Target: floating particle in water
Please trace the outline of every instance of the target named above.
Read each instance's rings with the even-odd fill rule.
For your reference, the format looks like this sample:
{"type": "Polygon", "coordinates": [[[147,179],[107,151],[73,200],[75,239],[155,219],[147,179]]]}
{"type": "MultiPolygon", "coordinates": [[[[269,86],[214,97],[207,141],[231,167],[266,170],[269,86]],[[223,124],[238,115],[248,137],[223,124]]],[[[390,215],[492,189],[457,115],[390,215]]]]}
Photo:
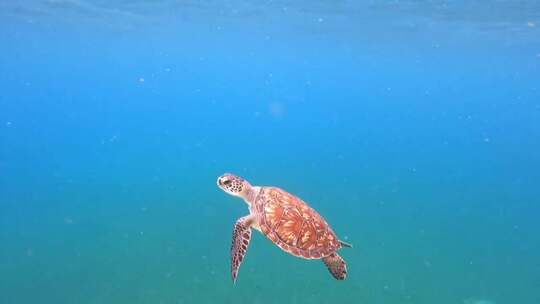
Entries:
{"type": "Polygon", "coordinates": [[[9,127],[12,125],[12,122],[8,121],[7,123],[6,121],[6,126],[9,127]]]}
{"type": "Polygon", "coordinates": [[[64,219],[64,223],[70,225],[74,223],[73,219],[69,217],[65,217],[64,219]]]}
{"type": "Polygon", "coordinates": [[[490,142],[490,138],[489,137],[485,137],[484,140],[485,143],[489,143],[490,142]]]}
{"type": "Polygon", "coordinates": [[[275,102],[274,102],[269,105],[269,114],[275,118],[279,118],[283,116],[284,112],[284,107],[281,103],[275,102]]]}
{"type": "Polygon", "coordinates": [[[527,21],[527,26],[532,28],[536,26],[535,22],[529,21],[528,23],[527,21]]]}
{"type": "Polygon", "coordinates": [[[316,20],[320,23],[324,22],[324,18],[320,17],[316,20]]]}
{"type": "Polygon", "coordinates": [[[31,257],[34,256],[34,250],[31,248],[27,248],[29,249],[26,249],[25,253],[27,257],[31,257]]]}
{"type": "Polygon", "coordinates": [[[145,78],[141,77],[137,80],[141,83],[145,82],[145,78]]]}

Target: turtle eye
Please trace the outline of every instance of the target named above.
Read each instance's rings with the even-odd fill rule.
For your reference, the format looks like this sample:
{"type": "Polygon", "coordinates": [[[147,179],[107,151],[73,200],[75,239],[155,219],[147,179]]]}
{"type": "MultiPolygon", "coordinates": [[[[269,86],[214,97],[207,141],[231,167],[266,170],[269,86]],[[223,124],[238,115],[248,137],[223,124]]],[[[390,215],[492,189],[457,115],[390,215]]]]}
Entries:
{"type": "Polygon", "coordinates": [[[222,183],[225,185],[230,185],[231,184],[231,180],[227,180],[222,183]]]}

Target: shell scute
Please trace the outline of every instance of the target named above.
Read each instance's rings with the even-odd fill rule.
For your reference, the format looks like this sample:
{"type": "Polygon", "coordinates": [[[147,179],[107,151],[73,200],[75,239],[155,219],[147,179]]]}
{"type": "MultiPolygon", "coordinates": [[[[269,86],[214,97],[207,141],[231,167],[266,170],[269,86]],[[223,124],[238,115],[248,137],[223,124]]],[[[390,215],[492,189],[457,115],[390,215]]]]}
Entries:
{"type": "Polygon", "coordinates": [[[300,234],[300,236],[297,245],[301,248],[305,250],[311,250],[315,248],[317,240],[317,232],[315,228],[314,229],[313,224],[311,221],[307,221],[304,225],[300,234]]]}
{"type": "Polygon", "coordinates": [[[281,220],[283,215],[284,209],[275,202],[271,201],[264,205],[264,212],[268,221],[269,221],[269,226],[271,227],[275,227],[281,220]]]}

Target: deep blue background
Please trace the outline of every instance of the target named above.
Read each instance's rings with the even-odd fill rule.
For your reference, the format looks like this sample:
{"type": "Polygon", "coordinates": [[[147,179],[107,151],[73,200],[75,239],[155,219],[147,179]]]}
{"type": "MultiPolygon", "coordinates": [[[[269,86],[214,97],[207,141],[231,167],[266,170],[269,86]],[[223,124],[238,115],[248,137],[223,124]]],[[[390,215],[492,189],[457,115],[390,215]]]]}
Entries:
{"type": "Polygon", "coordinates": [[[104,1],[59,0],[51,1],[0,1],[0,303],[228,303],[325,303],[341,301],[375,303],[540,303],[540,227],[537,221],[540,211],[540,6],[534,1],[388,1],[288,2],[104,1]],[[277,185],[303,198],[323,214],[339,236],[355,244],[355,249],[342,251],[351,272],[346,282],[334,282],[320,262],[307,262],[285,255],[258,233],[254,239],[235,288],[230,284],[228,253],[232,223],[248,212],[243,203],[221,193],[214,184],[217,176],[228,171],[241,175],[256,185],[277,185]]]}

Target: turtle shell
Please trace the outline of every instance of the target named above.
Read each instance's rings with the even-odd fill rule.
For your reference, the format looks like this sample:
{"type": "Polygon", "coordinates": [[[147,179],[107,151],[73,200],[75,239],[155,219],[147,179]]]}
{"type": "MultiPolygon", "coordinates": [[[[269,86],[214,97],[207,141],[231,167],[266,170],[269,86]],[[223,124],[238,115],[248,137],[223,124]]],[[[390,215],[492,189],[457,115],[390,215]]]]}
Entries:
{"type": "Polygon", "coordinates": [[[263,234],[283,250],[295,256],[310,259],[318,259],[330,255],[340,248],[341,246],[335,234],[323,218],[318,213],[299,198],[278,188],[272,187],[263,187],[260,192],[255,202],[255,208],[258,214],[259,226],[263,234]]]}

